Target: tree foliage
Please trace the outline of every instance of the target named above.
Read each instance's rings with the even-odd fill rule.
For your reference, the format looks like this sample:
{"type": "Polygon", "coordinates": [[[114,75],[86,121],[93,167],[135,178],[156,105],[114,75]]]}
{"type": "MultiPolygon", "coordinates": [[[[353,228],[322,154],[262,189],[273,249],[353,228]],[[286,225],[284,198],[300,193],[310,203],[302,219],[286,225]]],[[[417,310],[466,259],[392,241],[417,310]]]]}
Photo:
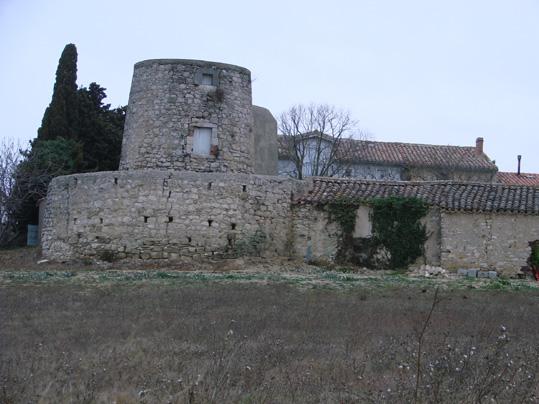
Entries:
{"type": "Polygon", "coordinates": [[[75,45],[69,43],[64,49],[59,61],[51,102],[45,111],[37,137],[30,144],[30,148],[22,153],[12,174],[11,197],[15,199],[9,214],[9,222],[22,234],[27,224],[35,224],[38,220],[38,201],[46,195],[47,187],[53,177],[78,172],[113,170],[118,169],[126,107],[111,109],[109,104],[104,103],[106,89],[94,82],[87,87],[77,88],[77,51],[75,45]]]}
{"type": "Polygon", "coordinates": [[[77,51],[74,44],[69,44],[65,46],[60,58],[56,73],[56,80],[54,85],[52,99],[44,114],[41,126],[38,130],[38,140],[51,140],[60,137],[67,139],[71,139],[76,138],[77,134],[78,115],[77,88],[77,51]]]}
{"type": "Polygon", "coordinates": [[[111,109],[109,104],[105,104],[103,101],[106,97],[105,89],[94,82],[90,84],[88,88],[82,87],[78,92],[79,114],[78,134],[82,149],[82,163],[78,170],[83,171],[106,171],[118,169],[120,156],[124,123],[125,119],[126,107],[122,107],[111,109]]]}

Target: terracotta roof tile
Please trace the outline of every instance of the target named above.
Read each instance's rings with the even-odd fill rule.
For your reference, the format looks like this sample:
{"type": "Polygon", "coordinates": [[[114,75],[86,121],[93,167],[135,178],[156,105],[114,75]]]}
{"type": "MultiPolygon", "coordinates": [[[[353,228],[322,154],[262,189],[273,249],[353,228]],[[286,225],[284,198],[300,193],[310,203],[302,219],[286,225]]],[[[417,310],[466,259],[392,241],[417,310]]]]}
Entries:
{"type": "Polygon", "coordinates": [[[477,212],[504,212],[539,215],[539,188],[524,186],[509,186],[501,184],[477,183],[461,183],[445,181],[427,182],[414,182],[398,181],[394,182],[328,178],[324,177],[314,177],[312,189],[306,194],[296,200],[296,204],[308,204],[323,205],[342,197],[360,200],[393,196],[414,197],[424,200],[427,204],[450,210],[477,212]]]}
{"type": "Polygon", "coordinates": [[[498,181],[505,185],[517,185],[532,186],[539,187],[539,174],[523,173],[518,174],[513,172],[498,172],[496,175],[498,181]]]}
{"type": "MultiPolygon", "coordinates": [[[[340,158],[360,163],[414,167],[430,167],[497,172],[497,166],[483,153],[477,154],[475,147],[452,146],[390,142],[365,141],[349,139],[342,141],[340,158]]],[[[287,158],[286,141],[283,136],[279,136],[279,156],[282,160],[287,158]]]]}

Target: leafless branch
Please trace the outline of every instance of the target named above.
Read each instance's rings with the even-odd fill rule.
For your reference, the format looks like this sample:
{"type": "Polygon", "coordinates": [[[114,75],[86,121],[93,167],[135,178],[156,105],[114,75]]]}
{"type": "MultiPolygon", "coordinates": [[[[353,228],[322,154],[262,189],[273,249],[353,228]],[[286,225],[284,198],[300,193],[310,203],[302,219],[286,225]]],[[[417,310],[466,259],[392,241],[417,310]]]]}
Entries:
{"type": "Polygon", "coordinates": [[[326,104],[311,104],[306,106],[298,104],[283,112],[279,118],[279,129],[281,136],[281,147],[293,166],[292,171],[297,178],[301,179],[307,176],[334,176],[343,175],[350,164],[349,154],[353,139],[364,140],[367,136],[357,128],[357,123],[348,112],[326,104]]]}

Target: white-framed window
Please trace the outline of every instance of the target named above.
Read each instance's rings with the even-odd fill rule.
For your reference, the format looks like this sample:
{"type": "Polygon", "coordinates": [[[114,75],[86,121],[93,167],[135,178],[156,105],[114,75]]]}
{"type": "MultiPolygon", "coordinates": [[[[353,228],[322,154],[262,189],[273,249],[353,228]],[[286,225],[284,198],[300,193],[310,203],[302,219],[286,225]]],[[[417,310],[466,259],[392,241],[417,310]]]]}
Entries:
{"type": "Polygon", "coordinates": [[[208,127],[195,127],[193,134],[193,145],[192,150],[193,154],[205,156],[209,156],[210,154],[212,143],[212,128],[208,127]]]}

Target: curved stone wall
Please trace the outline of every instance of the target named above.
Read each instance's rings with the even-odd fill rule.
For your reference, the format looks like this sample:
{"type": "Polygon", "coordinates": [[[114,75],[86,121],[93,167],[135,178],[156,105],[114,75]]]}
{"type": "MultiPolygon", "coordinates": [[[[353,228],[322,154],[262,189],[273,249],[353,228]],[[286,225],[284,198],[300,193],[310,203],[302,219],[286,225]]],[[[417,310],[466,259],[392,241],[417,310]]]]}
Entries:
{"type": "Polygon", "coordinates": [[[167,259],[250,255],[286,255],[290,245],[291,217],[291,198],[303,185],[299,181],[277,177],[235,174],[178,172],[155,170],[128,171],[92,173],[57,177],[50,184],[43,218],[42,245],[44,257],[55,259],[71,259],[85,257],[101,257],[156,259],[163,258],[167,259]]]}
{"type": "Polygon", "coordinates": [[[236,66],[212,62],[177,59],[144,60],[135,65],[124,131],[120,169],[126,170],[155,168],[204,172],[223,172],[252,173],[254,148],[251,85],[251,76],[249,70],[236,66]],[[199,127],[207,131],[201,143],[197,139],[199,127]]]}

